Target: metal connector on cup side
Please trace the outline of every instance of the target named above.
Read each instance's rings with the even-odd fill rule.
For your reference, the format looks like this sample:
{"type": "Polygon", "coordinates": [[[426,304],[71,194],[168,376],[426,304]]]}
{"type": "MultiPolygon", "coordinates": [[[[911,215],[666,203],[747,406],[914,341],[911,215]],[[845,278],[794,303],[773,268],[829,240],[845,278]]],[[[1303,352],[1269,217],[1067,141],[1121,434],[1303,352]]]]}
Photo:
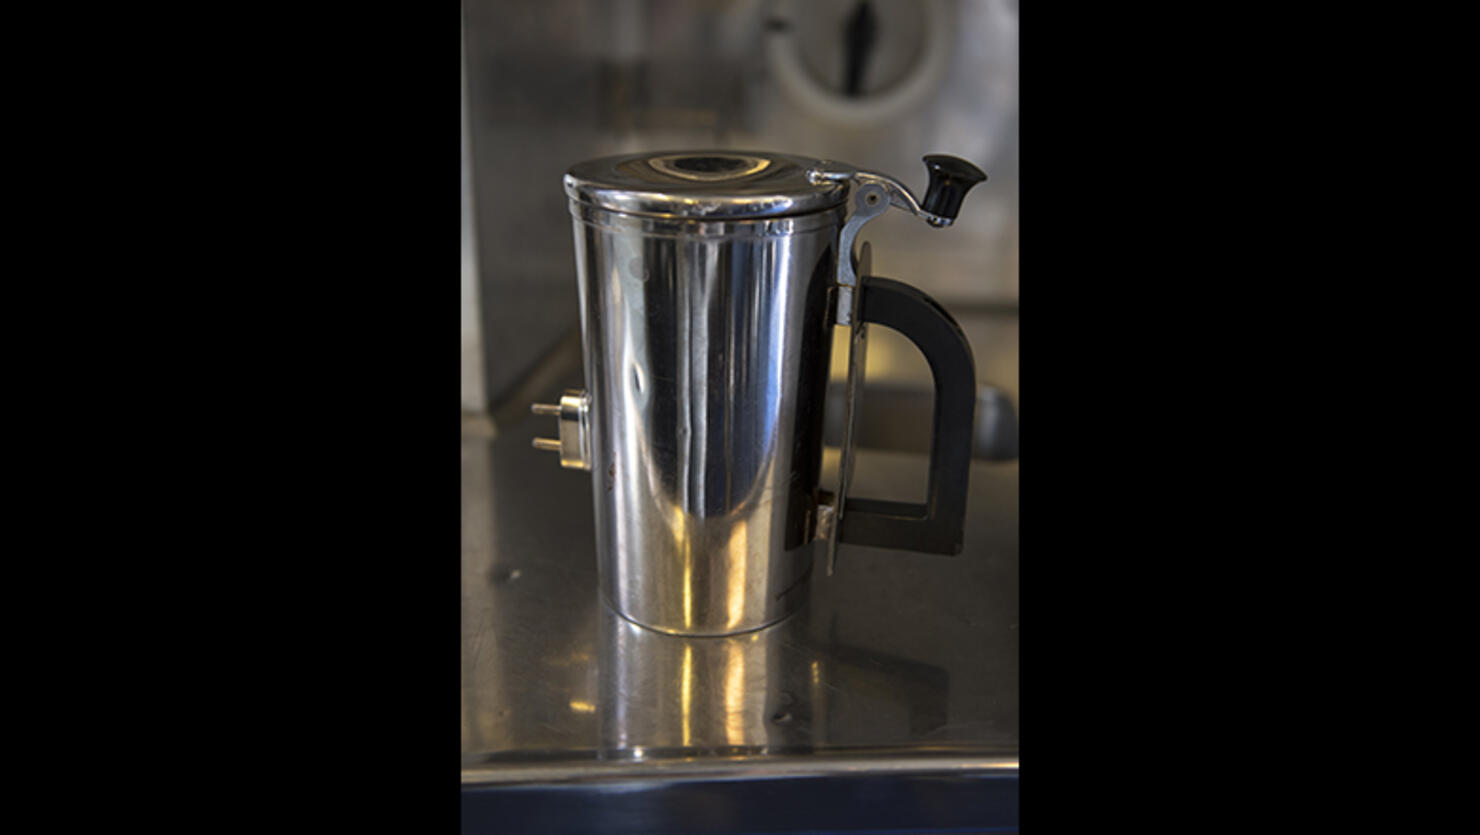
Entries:
{"type": "Polygon", "coordinates": [[[590,397],[586,392],[579,390],[567,390],[556,404],[535,403],[531,405],[531,413],[538,415],[554,416],[558,418],[559,439],[535,437],[532,444],[535,449],[559,452],[562,467],[589,471],[591,467],[589,418],[590,410],[590,397]]]}

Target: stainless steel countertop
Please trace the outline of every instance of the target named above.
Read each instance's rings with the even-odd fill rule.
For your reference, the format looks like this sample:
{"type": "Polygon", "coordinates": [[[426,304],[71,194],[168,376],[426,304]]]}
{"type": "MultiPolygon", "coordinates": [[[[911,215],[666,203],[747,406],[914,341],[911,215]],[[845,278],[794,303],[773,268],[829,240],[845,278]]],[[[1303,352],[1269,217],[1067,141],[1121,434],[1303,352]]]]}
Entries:
{"type": "MultiPolygon", "coordinates": [[[[590,474],[563,468],[529,445],[534,435],[551,433],[550,419],[531,416],[517,403],[500,412],[497,438],[466,422],[462,444],[462,771],[464,784],[691,778],[716,779],[908,772],[1016,772],[1018,748],[1018,462],[973,460],[963,554],[944,557],[844,545],[835,575],[828,577],[818,559],[807,606],[777,626],[735,637],[687,639],[650,632],[617,617],[598,599],[590,474]]],[[[958,316],[976,352],[979,379],[1001,390],[1017,408],[1017,316],[979,311],[958,316]]],[[[922,452],[863,449],[857,452],[853,496],[904,501],[922,501],[928,463],[922,452]]],[[[869,385],[930,385],[924,361],[903,338],[881,328],[869,346],[869,385]]],[[[577,333],[515,399],[530,401],[581,383],[577,333]]],[[[889,419],[891,438],[928,428],[870,389],[863,400],[889,419]]],[[[836,470],[836,449],[824,457],[824,473],[836,470]]]]}
{"type": "MultiPolygon", "coordinates": [[[[965,551],[955,558],[843,546],[836,575],[827,577],[819,559],[808,605],[782,624],[736,637],[687,639],[649,632],[618,617],[598,600],[590,474],[563,469],[529,445],[542,420],[530,417],[492,438],[463,434],[462,765],[464,783],[668,775],[803,774],[920,768],[1016,769],[1018,745],[1017,462],[973,462],[965,551]]],[[[907,499],[925,484],[926,458],[912,453],[859,451],[855,495],[907,499]]]]}

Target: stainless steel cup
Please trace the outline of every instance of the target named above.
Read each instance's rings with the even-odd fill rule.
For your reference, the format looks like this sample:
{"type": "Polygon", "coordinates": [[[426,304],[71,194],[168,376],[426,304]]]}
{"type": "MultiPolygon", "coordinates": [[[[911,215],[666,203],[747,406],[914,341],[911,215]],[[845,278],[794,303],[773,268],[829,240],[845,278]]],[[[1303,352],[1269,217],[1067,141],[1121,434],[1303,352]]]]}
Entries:
{"type": "MultiPolygon", "coordinates": [[[[971,353],[954,321],[928,297],[898,282],[863,275],[851,252],[859,227],[894,204],[940,227],[953,220],[966,190],[986,176],[960,159],[927,156],[933,180],[923,205],[893,179],[825,161],[775,154],[703,151],[609,157],[573,166],[564,179],[574,226],[587,390],[567,392],[558,404],[536,404],[534,411],[559,417],[560,438],[536,440],[535,446],[560,452],[562,465],[593,472],[599,572],[603,595],[616,612],[644,627],[682,635],[726,635],[757,629],[783,618],[803,603],[818,541],[826,543],[829,571],[838,541],[947,553],[959,552],[975,392],[971,353]],[[936,376],[935,438],[927,503],[919,505],[838,497],[820,489],[823,412],[834,324],[852,327],[849,408],[862,370],[865,322],[895,326],[920,345],[936,376]]],[[[852,444],[845,436],[839,494],[846,494],[852,444]]]]}

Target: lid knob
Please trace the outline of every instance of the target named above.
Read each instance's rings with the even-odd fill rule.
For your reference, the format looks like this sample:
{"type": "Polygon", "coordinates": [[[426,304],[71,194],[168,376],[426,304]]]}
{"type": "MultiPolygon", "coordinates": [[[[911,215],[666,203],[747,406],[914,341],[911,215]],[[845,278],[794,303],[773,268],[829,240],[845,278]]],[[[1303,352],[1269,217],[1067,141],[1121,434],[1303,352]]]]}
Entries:
{"type": "Polygon", "coordinates": [[[966,193],[975,185],[986,180],[988,176],[976,166],[964,159],[947,155],[927,155],[923,159],[929,174],[929,184],[921,206],[925,211],[943,218],[953,220],[957,217],[966,193]]]}

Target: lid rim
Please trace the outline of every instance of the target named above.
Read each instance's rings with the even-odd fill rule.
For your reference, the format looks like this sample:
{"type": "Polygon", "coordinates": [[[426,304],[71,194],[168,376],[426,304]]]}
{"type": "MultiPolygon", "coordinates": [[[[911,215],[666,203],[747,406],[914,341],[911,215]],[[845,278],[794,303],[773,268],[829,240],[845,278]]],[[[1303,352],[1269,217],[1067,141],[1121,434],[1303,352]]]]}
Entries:
{"type": "Polygon", "coordinates": [[[675,237],[767,237],[790,236],[809,233],[825,228],[838,229],[843,211],[842,206],[799,214],[748,218],[701,218],[682,216],[665,216],[617,211],[573,199],[566,204],[574,222],[598,228],[641,231],[644,236],[675,237]]]}
{"type": "Polygon", "coordinates": [[[576,164],[563,177],[564,191],[570,200],[621,213],[669,219],[714,220],[736,220],[770,218],[810,214],[835,208],[846,200],[847,185],[835,182],[812,182],[806,172],[822,163],[819,159],[764,152],[709,150],[701,151],[664,151],[603,157],[576,164]],[[731,170],[739,174],[726,178],[731,170]]]}

